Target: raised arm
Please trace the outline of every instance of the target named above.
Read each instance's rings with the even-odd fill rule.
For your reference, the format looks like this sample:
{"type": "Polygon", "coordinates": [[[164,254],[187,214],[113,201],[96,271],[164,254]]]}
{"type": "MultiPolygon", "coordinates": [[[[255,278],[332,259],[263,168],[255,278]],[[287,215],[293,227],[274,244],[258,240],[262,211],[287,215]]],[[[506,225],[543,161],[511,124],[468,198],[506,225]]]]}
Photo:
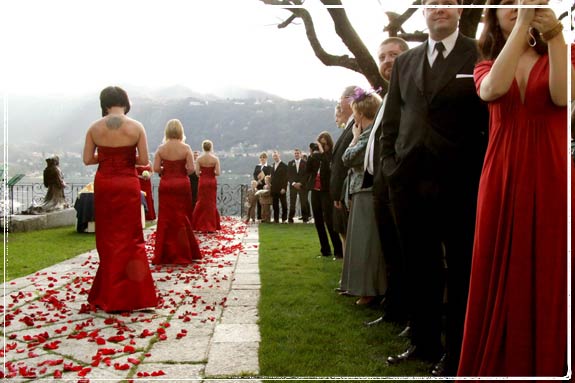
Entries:
{"type": "MultiPolygon", "coordinates": [[[[539,30],[547,41],[549,58],[549,89],[552,100],[557,106],[566,106],[568,102],[568,83],[567,48],[562,31],[563,27],[556,17],[553,11],[548,8],[540,8],[535,11],[535,16],[533,22],[533,26],[539,30]]],[[[573,72],[570,80],[573,85],[573,72]]],[[[572,98],[575,91],[572,86],[572,98]]]]}
{"type": "MultiPolygon", "coordinates": [[[[490,72],[485,77],[482,81],[480,87],[479,95],[481,99],[487,102],[492,101],[506,94],[513,83],[519,59],[525,48],[527,38],[530,25],[534,17],[535,12],[535,8],[519,8],[517,18],[514,26],[503,48],[494,62],[490,72]]],[[[539,4],[541,0],[521,0],[520,5],[532,5],[539,4]]]]}

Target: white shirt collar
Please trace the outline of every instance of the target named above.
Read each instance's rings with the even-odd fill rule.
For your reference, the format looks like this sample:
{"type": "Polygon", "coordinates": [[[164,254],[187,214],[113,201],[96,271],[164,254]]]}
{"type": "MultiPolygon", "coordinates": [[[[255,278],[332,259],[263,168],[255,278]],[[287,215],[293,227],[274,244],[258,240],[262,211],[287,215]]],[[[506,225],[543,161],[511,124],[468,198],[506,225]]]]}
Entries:
{"type": "MultiPolygon", "coordinates": [[[[453,49],[455,45],[457,38],[459,34],[459,30],[457,28],[454,32],[441,41],[445,45],[444,57],[447,57],[453,49]]],[[[435,48],[435,44],[438,42],[429,37],[428,40],[428,51],[427,49],[428,58],[432,57],[434,58],[436,54],[435,48]]]]}

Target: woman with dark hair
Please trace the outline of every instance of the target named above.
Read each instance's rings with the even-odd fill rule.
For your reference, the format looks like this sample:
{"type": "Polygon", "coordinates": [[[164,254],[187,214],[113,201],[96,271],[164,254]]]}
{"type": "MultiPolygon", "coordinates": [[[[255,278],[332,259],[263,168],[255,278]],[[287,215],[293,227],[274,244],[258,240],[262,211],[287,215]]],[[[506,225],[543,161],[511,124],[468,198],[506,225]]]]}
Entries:
{"type": "Polygon", "coordinates": [[[83,160],[86,165],[98,164],[94,185],[95,228],[96,244],[100,263],[88,297],[88,303],[107,312],[127,311],[155,307],[158,301],[152,276],[149,268],[141,222],[141,205],[140,186],[135,165],[149,165],[146,133],[141,123],[126,116],[129,106],[129,101],[125,91],[117,87],[108,87],[101,92],[100,99],[103,117],[92,124],[87,131],[83,153],[83,160]]]}
{"type": "Polygon", "coordinates": [[[203,140],[202,145],[203,153],[198,157],[196,165],[196,173],[199,177],[197,203],[193,210],[192,223],[192,229],[203,232],[214,232],[221,229],[219,213],[217,209],[217,178],[220,174],[220,162],[218,157],[213,154],[213,143],[209,140],[203,140]]]}
{"type": "Polygon", "coordinates": [[[321,255],[327,257],[332,255],[330,244],[327,237],[328,232],[333,248],[333,254],[337,259],[343,256],[342,244],[338,234],[333,230],[333,200],[329,192],[330,178],[330,164],[332,159],[333,141],[329,133],[325,131],[318,134],[316,145],[310,145],[310,152],[306,166],[306,172],[309,177],[307,187],[311,192],[311,203],[315,227],[319,238],[321,249],[321,255]]]}
{"type": "MultiPolygon", "coordinates": [[[[462,350],[458,376],[562,376],[566,373],[567,339],[567,158],[567,121],[568,83],[567,48],[562,33],[563,27],[550,8],[487,8],[485,16],[486,24],[479,44],[484,60],[476,65],[474,76],[479,96],[489,104],[490,116],[489,142],[480,182],[471,278],[462,350]]],[[[547,5],[547,0],[523,0],[519,5],[547,5]]],[[[494,0],[489,5],[511,5],[517,2],[494,0]]]]}

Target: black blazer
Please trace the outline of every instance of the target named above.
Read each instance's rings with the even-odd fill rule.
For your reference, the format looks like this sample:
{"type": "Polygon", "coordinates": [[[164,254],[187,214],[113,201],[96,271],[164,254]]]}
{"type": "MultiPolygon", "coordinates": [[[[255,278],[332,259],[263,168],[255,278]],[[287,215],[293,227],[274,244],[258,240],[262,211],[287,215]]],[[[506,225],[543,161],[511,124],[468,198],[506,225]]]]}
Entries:
{"type": "Polygon", "coordinates": [[[296,169],[295,159],[288,162],[288,182],[290,186],[295,182],[300,183],[305,187],[307,181],[306,164],[306,160],[300,159],[299,169],[296,169]]]}
{"type": "Polygon", "coordinates": [[[349,168],[343,164],[342,157],[345,151],[348,147],[353,138],[353,134],[352,129],[355,122],[354,122],[353,118],[346,127],[336,142],[332,151],[331,175],[329,188],[333,201],[342,201],[344,182],[347,176],[349,168]]]}
{"type": "Polygon", "coordinates": [[[277,169],[273,170],[273,164],[270,166],[271,170],[271,193],[280,193],[281,189],[285,189],[287,191],[288,178],[287,177],[287,165],[283,162],[280,161],[277,166],[277,169]]]}
{"type": "Polygon", "coordinates": [[[319,168],[320,170],[321,191],[330,191],[331,166],[332,158],[331,153],[327,152],[321,153],[317,151],[308,157],[308,160],[306,164],[306,171],[308,179],[307,182],[307,189],[312,190],[314,186],[316,175],[319,168]]]}
{"type": "Polygon", "coordinates": [[[397,182],[404,183],[420,168],[426,155],[431,155],[441,164],[440,171],[461,175],[472,172],[474,177],[480,173],[487,141],[488,115],[486,106],[477,95],[473,75],[474,67],[478,57],[476,41],[460,34],[452,51],[446,59],[444,70],[438,80],[438,85],[432,94],[426,96],[425,87],[425,74],[428,70],[424,65],[429,65],[426,54],[428,43],[426,42],[400,55],[394,63],[386,105],[381,125],[380,139],[383,176],[391,183],[397,182]]]}
{"type": "MultiPolygon", "coordinates": [[[[261,182],[258,178],[259,173],[263,170],[261,164],[257,164],[254,170],[253,177],[253,179],[258,181],[257,189],[260,190],[262,189],[265,183],[265,182],[262,178],[261,182]]],[[[263,172],[266,175],[270,175],[272,170],[271,166],[268,165],[264,167],[263,172]]]]}

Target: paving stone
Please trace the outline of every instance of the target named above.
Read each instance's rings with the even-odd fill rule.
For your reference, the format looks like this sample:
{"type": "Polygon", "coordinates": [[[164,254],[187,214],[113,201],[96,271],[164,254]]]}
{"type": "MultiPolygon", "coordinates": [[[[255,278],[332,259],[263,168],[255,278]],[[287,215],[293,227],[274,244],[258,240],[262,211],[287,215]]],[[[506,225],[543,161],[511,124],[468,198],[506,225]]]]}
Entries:
{"type": "Polygon", "coordinates": [[[257,305],[259,301],[260,295],[259,289],[255,289],[251,290],[245,289],[241,290],[234,289],[230,293],[226,302],[227,306],[242,306],[257,305]]]}
{"type": "Polygon", "coordinates": [[[146,361],[155,362],[191,362],[204,363],[207,358],[209,345],[211,340],[211,336],[204,336],[200,337],[192,336],[188,333],[185,337],[178,339],[171,337],[169,341],[161,341],[154,343],[149,352],[152,355],[146,359],[146,361]]]}
{"type": "Polygon", "coordinates": [[[234,284],[244,285],[248,284],[249,285],[260,285],[260,278],[259,273],[236,273],[235,276],[234,280],[234,284]]]}
{"type": "Polygon", "coordinates": [[[215,329],[213,337],[213,342],[217,343],[222,342],[234,343],[251,342],[259,342],[260,340],[259,326],[256,324],[218,324],[215,329]]]}
{"type": "Polygon", "coordinates": [[[259,319],[258,309],[255,305],[253,306],[234,306],[226,307],[223,312],[220,323],[225,324],[256,324],[259,319]]]}
{"type": "Polygon", "coordinates": [[[134,374],[133,378],[135,382],[140,382],[151,383],[160,382],[164,383],[169,382],[181,382],[184,380],[202,380],[205,366],[204,364],[188,364],[180,363],[170,364],[148,363],[143,363],[138,366],[136,374],[134,374]],[[150,376],[146,377],[138,377],[138,373],[149,373],[162,371],[166,374],[155,378],[150,376]]]}
{"type": "Polygon", "coordinates": [[[258,352],[259,342],[237,343],[232,343],[226,342],[224,343],[214,343],[210,349],[208,357],[208,362],[205,369],[205,377],[222,376],[258,375],[259,371],[259,365],[258,352]]]}

